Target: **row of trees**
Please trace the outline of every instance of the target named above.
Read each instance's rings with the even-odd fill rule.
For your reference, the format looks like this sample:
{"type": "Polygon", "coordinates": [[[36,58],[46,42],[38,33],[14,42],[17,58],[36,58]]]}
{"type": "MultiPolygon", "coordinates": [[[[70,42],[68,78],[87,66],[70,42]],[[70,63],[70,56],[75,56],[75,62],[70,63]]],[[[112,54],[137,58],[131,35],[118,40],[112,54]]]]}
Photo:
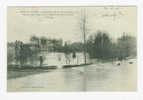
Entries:
{"type": "Polygon", "coordinates": [[[66,41],[64,44],[62,39],[51,39],[44,37],[39,38],[35,36],[32,36],[30,39],[31,43],[34,44],[39,45],[40,48],[44,50],[48,50],[50,52],[62,52],[67,53],[76,52],[74,51],[78,52],[82,52],[83,50],[83,45],[85,45],[81,42],[77,42],[71,43],[67,41],[66,41]]]}
{"type": "Polygon", "coordinates": [[[115,59],[122,60],[127,58],[128,57],[132,57],[136,56],[136,38],[132,36],[130,36],[124,33],[122,36],[117,39],[118,40],[113,41],[106,32],[103,32],[99,31],[94,35],[90,36],[88,40],[87,41],[87,51],[89,54],[91,58],[104,59],[115,59]]]}
{"type": "Polygon", "coordinates": [[[42,37],[32,36],[29,43],[24,43],[21,41],[16,41],[18,40],[14,41],[16,42],[8,43],[8,64],[12,64],[11,63],[16,61],[16,63],[21,65],[22,66],[29,61],[31,62],[29,63],[33,63],[33,62],[38,60],[40,59],[39,57],[41,52],[45,51],[52,52],[61,52],[67,54],[67,55],[74,52],[82,52],[82,49],[83,43],[79,42],[73,43],[65,42],[64,44],[62,39],[51,39],[44,37],[42,37]]]}
{"type": "Polygon", "coordinates": [[[136,38],[128,35],[124,33],[123,35],[114,41],[110,38],[110,36],[105,32],[99,31],[95,34],[90,36],[89,37],[86,41],[86,43],[78,42],[71,43],[67,42],[64,42],[64,44],[62,39],[50,39],[43,37],[39,38],[35,36],[33,36],[30,38],[30,42],[25,44],[20,41],[16,41],[15,43],[8,43],[8,62],[12,62],[14,59],[19,62],[22,66],[29,58],[31,62],[35,60],[40,58],[37,58],[41,51],[46,50],[49,52],[61,52],[67,54],[69,54],[75,52],[84,52],[89,54],[90,58],[103,59],[101,60],[114,59],[122,60],[127,58],[128,57],[132,57],[136,56],[136,38]],[[13,47],[14,49],[14,50],[12,49],[13,47]]]}

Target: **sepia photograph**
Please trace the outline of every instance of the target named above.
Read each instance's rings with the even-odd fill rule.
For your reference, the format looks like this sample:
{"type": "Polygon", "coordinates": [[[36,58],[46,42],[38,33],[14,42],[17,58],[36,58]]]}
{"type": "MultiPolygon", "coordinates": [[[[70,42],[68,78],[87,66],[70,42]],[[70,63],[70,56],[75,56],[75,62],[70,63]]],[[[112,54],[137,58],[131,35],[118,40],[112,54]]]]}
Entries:
{"type": "Polygon", "coordinates": [[[7,9],[7,91],[10,92],[136,92],[137,88],[137,6],[8,6],[7,9]]]}

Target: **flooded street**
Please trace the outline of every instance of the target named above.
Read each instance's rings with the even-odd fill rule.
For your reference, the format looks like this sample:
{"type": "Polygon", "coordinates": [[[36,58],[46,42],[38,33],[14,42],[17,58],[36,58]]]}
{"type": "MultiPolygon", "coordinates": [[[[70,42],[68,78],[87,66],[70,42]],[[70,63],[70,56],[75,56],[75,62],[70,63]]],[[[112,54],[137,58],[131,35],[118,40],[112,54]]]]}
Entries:
{"type": "Polygon", "coordinates": [[[132,64],[127,63],[129,62],[124,62],[119,66],[115,65],[117,64],[109,63],[99,63],[86,66],[82,67],[84,66],[73,68],[68,68],[52,70],[52,71],[34,75],[30,75],[25,77],[13,79],[9,79],[7,83],[8,87],[8,91],[53,91],[98,91],[135,91],[136,89],[136,69],[137,64],[136,61],[132,64]]]}

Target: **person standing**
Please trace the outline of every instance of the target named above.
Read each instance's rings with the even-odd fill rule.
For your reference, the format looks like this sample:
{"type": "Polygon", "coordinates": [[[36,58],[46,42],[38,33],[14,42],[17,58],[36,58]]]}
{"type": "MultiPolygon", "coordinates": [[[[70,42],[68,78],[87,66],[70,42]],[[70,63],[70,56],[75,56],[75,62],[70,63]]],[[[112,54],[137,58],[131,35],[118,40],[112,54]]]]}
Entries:
{"type": "Polygon", "coordinates": [[[43,58],[44,57],[40,56],[40,67],[42,67],[43,63],[43,58]]]}
{"type": "Polygon", "coordinates": [[[73,60],[73,64],[76,64],[75,59],[76,61],[75,57],[76,59],[76,53],[77,52],[73,51],[72,56],[73,60]]]}

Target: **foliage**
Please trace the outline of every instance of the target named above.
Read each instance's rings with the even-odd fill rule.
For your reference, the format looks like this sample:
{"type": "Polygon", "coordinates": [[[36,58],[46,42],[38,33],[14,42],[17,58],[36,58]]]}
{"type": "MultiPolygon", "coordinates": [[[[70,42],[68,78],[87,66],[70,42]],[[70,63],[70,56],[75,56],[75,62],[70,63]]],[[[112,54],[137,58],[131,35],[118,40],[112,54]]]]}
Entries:
{"type": "Polygon", "coordinates": [[[14,49],[14,44],[12,43],[9,44],[8,42],[7,55],[7,62],[8,64],[12,64],[14,62],[15,58],[15,55],[14,52],[15,54],[14,49]]]}
{"type": "Polygon", "coordinates": [[[136,38],[128,35],[124,35],[118,38],[117,41],[118,42],[113,42],[106,32],[104,32],[98,31],[95,36],[90,36],[88,40],[87,41],[87,51],[89,54],[91,58],[104,59],[118,59],[120,60],[128,58],[126,57],[136,56],[136,38]]]}
{"type": "Polygon", "coordinates": [[[29,61],[32,62],[36,60],[34,59],[38,59],[39,55],[42,50],[46,50],[50,52],[62,52],[68,55],[69,54],[75,52],[86,52],[89,54],[90,58],[103,59],[117,59],[121,60],[125,59],[129,57],[135,57],[136,55],[136,38],[131,36],[127,35],[124,34],[115,41],[113,42],[112,40],[106,32],[98,31],[96,34],[92,35],[89,36],[88,40],[86,40],[86,43],[78,42],[68,43],[70,42],[64,42],[64,46],[63,44],[63,40],[61,39],[52,39],[44,37],[40,37],[32,36],[30,39],[30,43],[22,43],[21,41],[17,41],[14,43],[8,43],[8,64],[10,64],[14,62],[15,61],[21,64],[21,66],[22,66],[29,61]],[[85,48],[86,46],[86,50],[85,48]]]}
{"type": "Polygon", "coordinates": [[[97,34],[96,34],[94,39],[91,39],[91,36],[87,43],[89,44],[87,44],[88,46],[88,51],[92,58],[96,58],[95,57],[99,59],[106,59],[110,57],[111,49],[110,51],[111,47],[111,44],[112,46],[111,40],[108,35],[109,34],[103,33],[105,32],[98,31],[97,34]]]}
{"type": "Polygon", "coordinates": [[[117,42],[118,50],[118,58],[121,59],[126,59],[128,57],[132,56],[136,56],[136,41],[135,37],[134,37],[127,35],[124,34],[124,35],[119,38],[118,39],[118,44],[117,42]]]}

